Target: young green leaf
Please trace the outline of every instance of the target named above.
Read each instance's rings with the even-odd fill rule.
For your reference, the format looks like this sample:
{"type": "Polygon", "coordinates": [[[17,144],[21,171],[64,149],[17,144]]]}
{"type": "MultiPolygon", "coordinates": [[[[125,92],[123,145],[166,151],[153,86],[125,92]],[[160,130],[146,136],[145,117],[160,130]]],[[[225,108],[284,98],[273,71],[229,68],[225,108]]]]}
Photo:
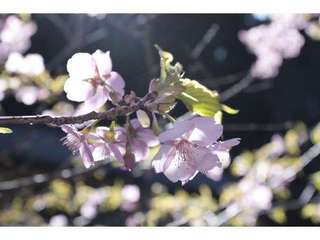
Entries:
{"type": "Polygon", "coordinates": [[[173,55],[169,52],[163,50],[157,45],[155,45],[159,53],[160,57],[160,80],[161,84],[167,85],[178,82],[182,75],[183,69],[182,65],[180,63],[172,64],[173,58],[174,60],[173,55]]]}
{"type": "Polygon", "coordinates": [[[11,134],[13,131],[9,128],[4,127],[0,127],[0,134],[11,134]]]}
{"type": "Polygon", "coordinates": [[[232,108],[231,107],[224,104],[222,104],[221,107],[223,111],[231,115],[234,115],[238,113],[239,111],[239,110],[232,108]]]}
{"type": "Polygon", "coordinates": [[[220,111],[221,107],[219,100],[219,96],[217,92],[210,90],[198,82],[194,80],[186,79],[180,79],[181,83],[184,88],[184,91],[178,95],[178,99],[180,99],[188,109],[188,110],[201,116],[212,117],[219,111],[220,111]]]}

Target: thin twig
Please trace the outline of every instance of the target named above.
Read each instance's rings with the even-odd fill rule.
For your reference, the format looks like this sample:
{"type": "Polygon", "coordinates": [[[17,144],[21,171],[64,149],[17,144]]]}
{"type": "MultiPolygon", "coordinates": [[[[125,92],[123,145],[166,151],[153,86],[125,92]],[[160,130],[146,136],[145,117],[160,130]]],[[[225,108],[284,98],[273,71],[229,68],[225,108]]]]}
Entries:
{"type": "Polygon", "coordinates": [[[248,74],[241,80],[237,83],[235,84],[231,87],[220,94],[220,98],[222,102],[226,101],[240,93],[242,91],[250,85],[255,79],[249,74],[248,74]]]}
{"type": "Polygon", "coordinates": [[[224,124],[224,130],[227,131],[241,132],[258,131],[266,132],[283,131],[293,127],[294,123],[291,121],[287,121],[283,123],[268,123],[264,124],[250,123],[228,124],[224,124]]]}
{"type": "Polygon", "coordinates": [[[14,179],[0,182],[0,192],[10,191],[20,189],[26,187],[33,186],[33,185],[46,183],[58,178],[66,179],[70,179],[74,177],[87,174],[93,172],[93,171],[106,166],[109,162],[107,161],[100,164],[96,164],[96,165],[90,168],[76,167],[78,168],[67,168],[60,170],[58,170],[52,173],[44,173],[36,174],[31,176],[14,179]]]}
{"type": "Polygon", "coordinates": [[[196,59],[200,56],[203,51],[216,35],[219,29],[219,27],[216,23],[212,24],[205,34],[204,34],[202,38],[197,44],[192,51],[190,55],[192,57],[190,58],[196,59]]]}

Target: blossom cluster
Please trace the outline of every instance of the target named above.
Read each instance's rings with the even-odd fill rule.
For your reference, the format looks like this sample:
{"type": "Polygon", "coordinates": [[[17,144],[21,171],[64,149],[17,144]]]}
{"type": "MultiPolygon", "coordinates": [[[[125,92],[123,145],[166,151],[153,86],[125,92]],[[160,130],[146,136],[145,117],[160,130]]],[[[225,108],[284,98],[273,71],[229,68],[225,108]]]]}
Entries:
{"type": "MultiPolygon", "coordinates": [[[[183,184],[194,178],[198,172],[210,175],[210,171],[221,168],[223,159],[229,158],[229,150],[240,142],[238,138],[225,141],[217,140],[222,136],[223,126],[217,123],[213,118],[201,116],[194,116],[190,119],[184,120],[178,120],[168,129],[162,131],[154,128],[156,120],[155,113],[159,113],[159,109],[155,105],[164,104],[168,99],[168,91],[172,99],[172,91],[165,88],[163,83],[151,81],[150,92],[157,91],[161,87],[162,94],[149,104],[150,109],[141,109],[136,112],[137,118],[130,118],[129,114],[123,127],[115,122],[111,123],[110,127],[104,126],[96,127],[91,123],[83,129],[78,129],[76,125],[63,125],[62,130],[67,134],[63,142],[75,153],[79,153],[85,167],[92,167],[97,161],[106,160],[114,160],[120,162],[127,170],[132,170],[137,163],[150,158],[153,149],[158,149],[157,153],[153,156],[152,165],[157,173],[163,172],[167,178],[173,182],[181,181],[183,184]],[[149,116],[153,116],[151,121],[149,116]]],[[[107,102],[117,107],[124,103],[128,106],[136,104],[137,96],[132,92],[128,95],[124,95],[124,89],[125,83],[120,74],[112,70],[112,63],[109,51],[105,52],[98,50],[92,54],[86,53],[76,53],[68,60],[67,67],[69,78],[65,81],[64,90],[69,100],[83,103],[81,113],[88,113],[92,111],[103,111],[103,107],[107,102]]]]}
{"type": "Polygon", "coordinates": [[[257,58],[251,69],[251,73],[253,77],[257,77],[263,79],[274,77],[278,74],[280,66],[282,65],[284,59],[290,59],[298,56],[302,47],[303,47],[305,41],[303,35],[299,32],[308,26],[308,19],[302,14],[291,14],[287,15],[283,14],[281,15],[270,15],[271,22],[266,24],[262,24],[245,31],[240,31],[239,38],[257,58]]]}
{"type": "Polygon", "coordinates": [[[30,53],[23,55],[29,48],[31,44],[30,39],[33,34],[35,34],[37,27],[35,23],[29,19],[24,19],[16,15],[10,15],[5,18],[0,20],[0,63],[3,67],[4,71],[0,75],[0,101],[10,94],[14,96],[18,102],[20,102],[26,105],[31,105],[39,101],[45,101],[51,96],[61,93],[62,89],[58,89],[60,80],[54,81],[46,70],[44,60],[40,54],[34,53],[30,53]]]}
{"type": "Polygon", "coordinates": [[[4,19],[0,19],[0,63],[6,60],[10,53],[14,52],[23,53],[28,50],[31,45],[30,37],[37,31],[37,26],[32,22],[26,22],[14,15],[10,15],[4,19]]]}

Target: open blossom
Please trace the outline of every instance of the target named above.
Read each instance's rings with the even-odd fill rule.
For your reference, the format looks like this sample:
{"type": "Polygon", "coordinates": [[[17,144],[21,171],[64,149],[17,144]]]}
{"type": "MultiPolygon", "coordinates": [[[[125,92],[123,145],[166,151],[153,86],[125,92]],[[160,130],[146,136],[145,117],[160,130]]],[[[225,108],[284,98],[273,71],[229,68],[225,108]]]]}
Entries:
{"type": "Polygon", "coordinates": [[[0,21],[0,63],[6,59],[10,53],[15,52],[24,53],[30,47],[31,43],[30,38],[35,33],[37,29],[36,25],[32,22],[25,22],[21,20],[21,19],[14,15],[9,15],[4,21],[0,21]]]}
{"type": "Polygon", "coordinates": [[[138,119],[134,119],[130,121],[130,126],[128,130],[128,134],[127,151],[130,151],[131,154],[126,156],[125,160],[126,166],[128,169],[132,169],[134,162],[138,162],[145,159],[148,155],[150,146],[151,147],[155,147],[160,143],[158,139],[154,134],[152,130],[148,128],[143,128],[139,122],[138,119]]]}
{"type": "Polygon", "coordinates": [[[295,14],[291,15],[271,15],[271,24],[263,24],[245,31],[240,31],[239,38],[248,48],[252,52],[256,55],[257,59],[253,66],[252,65],[251,73],[254,77],[258,77],[263,79],[267,78],[274,77],[278,74],[280,66],[282,65],[284,59],[297,57],[299,55],[300,51],[304,44],[305,40],[299,30],[304,29],[307,25],[307,21],[303,15],[299,14],[295,14]]]}
{"type": "Polygon", "coordinates": [[[67,98],[70,100],[80,102],[84,102],[86,107],[87,111],[95,110],[104,105],[108,100],[116,102],[120,101],[124,94],[124,89],[125,83],[121,76],[116,72],[112,71],[112,63],[109,51],[105,52],[98,50],[92,54],[86,53],[77,53],[73,55],[71,59],[68,60],[67,67],[69,77],[64,86],[64,90],[67,94],[67,98]]]}
{"type": "Polygon", "coordinates": [[[160,142],[162,143],[160,150],[153,160],[153,165],[157,173],[163,172],[167,178],[173,182],[181,181],[183,184],[195,177],[198,172],[207,173],[217,167],[221,167],[221,159],[228,157],[228,152],[231,147],[239,143],[239,139],[232,139],[225,142],[218,142],[217,140],[221,137],[223,130],[222,125],[209,118],[203,117],[194,117],[192,119],[175,123],[171,129],[163,132],[159,135],[160,142]]]}
{"type": "Polygon", "coordinates": [[[79,153],[83,163],[86,168],[88,168],[94,165],[94,159],[92,153],[93,147],[88,142],[90,135],[84,134],[77,130],[74,126],[70,125],[64,125],[61,127],[64,132],[68,134],[66,136],[64,139],[64,144],[74,153],[79,153]]]}
{"type": "Polygon", "coordinates": [[[110,128],[101,126],[96,128],[96,135],[95,133],[93,137],[94,141],[93,146],[93,157],[95,161],[105,160],[106,159],[111,157],[119,161],[124,162],[123,155],[125,154],[126,136],[124,128],[120,127],[116,127],[115,129],[111,130],[110,128]]]}
{"type": "Polygon", "coordinates": [[[13,73],[20,74],[32,77],[35,76],[39,75],[45,71],[44,59],[43,58],[40,54],[28,54],[25,56],[19,53],[15,52],[10,54],[5,64],[5,68],[7,72],[13,73]]]}

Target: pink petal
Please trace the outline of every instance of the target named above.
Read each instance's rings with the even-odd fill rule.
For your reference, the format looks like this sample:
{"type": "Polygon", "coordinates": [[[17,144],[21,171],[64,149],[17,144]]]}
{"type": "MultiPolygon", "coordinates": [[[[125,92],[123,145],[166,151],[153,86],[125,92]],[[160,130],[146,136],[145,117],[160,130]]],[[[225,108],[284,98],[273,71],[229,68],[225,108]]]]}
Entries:
{"type": "Polygon", "coordinates": [[[88,82],[78,79],[72,78],[68,78],[70,79],[67,79],[64,86],[64,90],[67,94],[67,97],[69,100],[78,102],[85,101],[92,92],[93,88],[91,84],[88,82]]]}
{"type": "Polygon", "coordinates": [[[85,105],[87,109],[91,109],[92,111],[96,110],[104,105],[109,98],[109,97],[108,93],[104,87],[100,86],[98,86],[94,95],[90,97],[85,101],[85,105]]]}
{"type": "Polygon", "coordinates": [[[216,155],[224,168],[230,165],[230,156],[229,151],[222,151],[218,150],[218,151],[211,152],[216,155]]]}
{"type": "Polygon", "coordinates": [[[137,136],[146,143],[148,147],[154,147],[158,145],[160,143],[158,139],[155,135],[152,130],[148,129],[142,129],[137,132],[137,136]]]}
{"type": "Polygon", "coordinates": [[[240,142],[240,138],[232,138],[234,139],[230,139],[225,141],[220,142],[216,144],[218,149],[221,150],[228,150],[234,146],[238,145],[240,142]]]}
{"type": "Polygon", "coordinates": [[[117,92],[121,95],[123,95],[124,91],[125,83],[122,77],[119,73],[112,71],[110,74],[110,78],[107,80],[107,84],[112,87],[113,90],[117,92]]]}
{"type": "Polygon", "coordinates": [[[96,128],[96,134],[100,137],[104,138],[106,133],[110,130],[109,129],[108,127],[100,126],[96,128]]]}
{"type": "Polygon", "coordinates": [[[210,170],[206,173],[206,176],[215,181],[219,181],[222,177],[223,172],[223,168],[216,167],[210,170]]]}
{"type": "Polygon", "coordinates": [[[153,159],[152,164],[152,165],[157,173],[163,172],[164,168],[164,165],[168,157],[168,155],[170,151],[173,147],[169,145],[165,144],[162,144],[158,152],[153,159]]]}
{"type": "Polygon", "coordinates": [[[105,160],[107,156],[111,155],[109,150],[106,146],[106,144],[101,142],[102,143],[95,144],[92,154],[94,159],[94,161],[98,161],[105,160]]]}
{"type": "Polygon", "coordinates": [[[110,75],[112,68],[112,62],[110,56],[110,52],[108,51],[105,53],[100,50],[96,50],[92,55],[92,57],[94,60],[98,70],[100,76],[106,78],[110,75]]]}
{"type": "Polygon", "coordinates": [[[177,138],[181,138],[184,134],[193,129],[193,124],[191,121],[187,120],[185,121],[175,122],[172,128],[167,130],[163,132],[159,135],[159,138],[161,142],[165,142],[177,139],[177,138]]]}
{"type": "Polygon", "coordinates": [[[112,153],[113,153],[113,157],[117,160],[123,162],[124,162],[123,156],[122,155],[120,151],[120,147],[122,147],[117,145],[117,144],[109,144],[109,147],[112,153]]]}
{"type": "Polygon", "coordinates": [[[136,118],[135,118],[131,120],[130,119],[130,123],[134,129],[137,129],[142,128],[142,127],[138,119],[136,118]]]}
{"type": "Polygon", "coordinates": [[[187,162],[188,161],[183,161],[181,160],[181,156],[178,155],[180,154],[175,154],[175,156],[168,167],[164,172],[165,175],[170,181],[175,182],[179,181],[179,180],[184,183],[185,183],[194,177],[197,172],[197,170],[190,166],[187,162]]]}
{"type": "Polygon", "coordinates": [[[96,76],[96,66],[94,61],[91,55],[87,53],[76,53],[68,60],[67,65],[67,70],[71,78],[75,79],[82,80],[93,78],[96,76]]]}
{"type": "Polygon", "coordinates": [[[192,166],[198,170],[203,173],[205,173],[210,170],[218,166],[222,167],[221,166],[221,164],[217,155],[213,154],[206,148],[202,147],[198,147],[193,151],[193,155],[192,159],[188,160],[190,161],[192,166]]]}
{"type": "Polygon", "coordinates": [[[135,160],[138,162],[146,158],[147,155],[149,150],[148,147],[144,141],[140,140],[135,138],[130,141],[131,146],[131,150],[132,152],[135,156],[135,160]]]}
{"type": "Polygon", "coordinates": [[[82,159],[82,161],[85,167],[88,168],[94,165],[94,161],[91,150],[89,146],[86,142],[82,142],[80,147],[79,150],[80,155],[82,159]]]}
{"type": "Polygon", "coordinates": [[[196,117],[190,120],[194,125],[194,127],[195,127],[191,133],[188,138],[189,141],[196,143],[202,146],[207,146],[212,144],[217,141],[217,139],[221,136],[223,132],[223,128],[221,124],[217,124],[213,119],[204,117],[196,117]]]}

